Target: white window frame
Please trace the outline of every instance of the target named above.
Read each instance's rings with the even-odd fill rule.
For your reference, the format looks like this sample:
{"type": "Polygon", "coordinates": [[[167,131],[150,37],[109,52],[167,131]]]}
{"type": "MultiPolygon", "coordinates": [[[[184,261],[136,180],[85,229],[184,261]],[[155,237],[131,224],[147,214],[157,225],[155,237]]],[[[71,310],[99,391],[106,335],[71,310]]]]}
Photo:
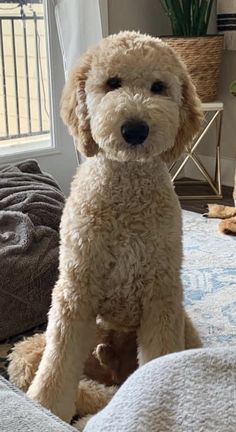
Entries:
{"type": "Polygon", "coordinates": [[[54,155],[58,155],[62,153],[62,146],[73,146],[72,139],[68,134],[61,120],[59,111],[61,92],[65,82],[63,63],[59,41],[57,33],[57,29],[54,11],[54,5],[52,0],[44,0],[44,9],[46,33],[46,38],[48,58],[48,69],[50,112],[50,145],[47,146],[44,144],[36,146],[38,144],[29,143],[22,145],[12,145],[2,150],[0,148],[0,160],[1,164],[33,157],[40,157],[54,155]]]}
{"type": "MultiPolygon", "coordinates": [[[[44,0],[47,40],[47,44],[49,64],[49,89],[51,128],[51,147],[41,149],[31,146],[31,149],[28,148],[16,153],[20,149],[15,146],[15,150],[13,154],[4,156],[0,153],[0,164],[15,162],[29,158],[36,158],[42,170],[50,173],[59,183],[66,195],[69,193],[71,180],[80,161],[76,152],[73,140],[60,118],[59,110],[61,94],[65,81],[65,76],[63,60],[58,34],[55,13],[55,4],[54,0],[44,0]]],[[[102,19],[102,29],[103,37],[107,36],[109,32],[108,23],[108,0],[95,0],[99,2],[102,19]]]]}

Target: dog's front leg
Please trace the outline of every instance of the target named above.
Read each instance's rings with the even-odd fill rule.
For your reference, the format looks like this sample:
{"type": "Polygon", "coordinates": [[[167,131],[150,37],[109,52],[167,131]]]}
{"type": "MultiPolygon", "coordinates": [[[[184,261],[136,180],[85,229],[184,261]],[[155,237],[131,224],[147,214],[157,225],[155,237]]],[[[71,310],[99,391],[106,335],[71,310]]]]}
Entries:
{"type": "Polygon", "coordinates": [[[28,395],[42,404],[64,420],[69,421],[75,413],[75,403],[77,392],[78,382],[82,373],[84,364],[90,350],[94,343],[96,328],[96,323],[89,306],[88,301],[84,301],[70,284],[65,280],[59,280],[56,285],[53,292],[52,305],[49,314],[49,319],[46,334],[46,345],[40,365],[35,377],[28,391],[28,395]]]}
{"type": "Polygon", "coordinates": [[[160,356],[170,353],[180,351],[184,349],[184,314],[181,302],[177,299],[173,298],[165,298],[163,299],[153,299],[146,302],[146,305],[144,305],[143,314],[140,327],[137,334],[138,348],[138,356],[139,366],[143,365],[149,361],[160,356]]]}

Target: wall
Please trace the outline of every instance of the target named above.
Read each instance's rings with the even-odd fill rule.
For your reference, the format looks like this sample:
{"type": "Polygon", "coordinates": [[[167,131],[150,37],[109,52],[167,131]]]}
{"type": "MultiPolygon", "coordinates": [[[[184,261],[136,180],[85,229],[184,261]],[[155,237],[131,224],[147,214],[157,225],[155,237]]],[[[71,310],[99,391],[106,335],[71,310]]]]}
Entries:
{"type": "Polygon", "coordinates": [[[236,51],[225,51],[223,57],[223,61],[221,71],[221,78],[220,82],[219,95],[220,99],[224,102],[225,106],[224,117],[224,125],[223,129],[222,138],[224,146],[223,151],[224,156],[230,158],[236,158],[236,99],[231,95],[229,91],[229,87],[232,81],[236,79],[236,51]]]}
{"type": "MultiPolygon", "coordinates": [[[[146,32],[154,36],[171,33],[169,22],[163,11],[159,0],[108,0],[109,33],[115,33],[121,30],[130,29],[139,30],[142,32],[146,32]]],[[[224,184],[233,185],[234,169],[236,154],[236,131],[235,127],[236,119],[236,99],[229,94],[228,88],[231,81],[236,79],[236,51],[232,52],[226,51],[224,52],[219,90],[219,100],[223,100],[225,107],[222,137],[222,176],[224,184]]],[[[213,169],[215,140],[215,135],[213,131],[207,135],[206,139],[200,147],[200,152],[205,163],[213,169]]],[[[209,29],[209,33],[216,33],[216,2],[215,2],[210,24],[209,29]]],[[[190,163],[185,174],[197,177],[198,173],[194,171],[190,163]]]]}
{"type": "Polygon", "coordinates": [[[168,19],[163,12],[159,0],[109,0],[108,4],[109,10],[109,33],[116,33],[122,30],[140,30],[141,32],[148,33],[154,36],[165,34],[170,34],[170,28],[168,19]]]}
{"type": "MultiPolygon", "coordinates": [[[[221,163],[222,181],[224,185],[234,186],[234,178],[236,158],[236,99],[229,92],[229,87],[231,82],[236,79],[236,51],[224,51],[221,69],[218,97],[218,99],[224,103],[224,110],[222,134],[221,145],[221,163]]],[[[212,128],[207,134],[201,145],[199,147],[199,152],[201,155],[201,159],[212,175],[214,171],[214,158],[216,138],[215,130],[212,128]]],[[[201,179],[201,174],[199,177],[199,172],[195,169],[191,163],[189,163],[185,172],[187,176],[201,179]]]]}

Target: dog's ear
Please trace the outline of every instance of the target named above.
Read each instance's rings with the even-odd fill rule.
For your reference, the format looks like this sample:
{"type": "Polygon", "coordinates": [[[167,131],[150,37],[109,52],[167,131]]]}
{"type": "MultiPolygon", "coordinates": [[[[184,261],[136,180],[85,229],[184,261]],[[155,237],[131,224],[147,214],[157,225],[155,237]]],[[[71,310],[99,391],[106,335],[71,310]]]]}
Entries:
{"type": "Polygon", "coordinates": [[[98,151],[98,146],[93,139],[91,133],[86,101],[85,85],[91,65],[93,54],[91,50],[81,57],[79,64],[71,72],[66,83],[62,94],[61,103],[61,108],[60,112],[62,119],[67,126],[70,133],[75,139],[78,150],[84,155],[88,157],[94,156],[98,151]]]}
{"type": "Polygon", "coordinates": [[[189,146],[193,139],[199,131],[203,120],[203,114],[200,99],[198,98],[196,90],[189,76],[186,71],[183,78],[182,91],[182,103],[180,109],[180,123],[175,142],[174,146],[166,151],[161,155],[162,159],[166,162],[171,162],[178,159],[181,154],[185,148],[189,146]]]}

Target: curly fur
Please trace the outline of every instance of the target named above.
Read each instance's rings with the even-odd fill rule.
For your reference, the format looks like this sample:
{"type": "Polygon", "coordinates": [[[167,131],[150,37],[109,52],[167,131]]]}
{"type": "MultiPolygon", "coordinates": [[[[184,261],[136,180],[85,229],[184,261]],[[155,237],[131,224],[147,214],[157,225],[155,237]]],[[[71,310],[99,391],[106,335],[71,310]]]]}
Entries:
{"type": "MultiPolygon", "coordinates": [[[[121,385],[127,378],[137,367],[137,353],[136,336],[135,332],[130,332],[126,333],[109,330],[105,330],[98,327],[95,348],[92,349],[85,363],[83,373],[86,379],[93,380],[106,386],[121,385]]],[[[22,390],[27,391],[34,377],[40,363],[46,343],[45,333],[41,334],[36,334],[21,341],[16,343],[8,356],[9,365],[8,368],[8,373],[10,381],[22,390]]]]}
{"type": "MultiPolygon", "coordinates": [[[[193,332],[190,320],[186,323],[182,300],[183,296],[180,274],[182,258],[181,231],[181,212],[178,200],[174,192],[165,162],[177,158],[199,130],[202,117],[200,102],[184,65],[169,46],[159,39],[133,32],[124,32],[109,37],[85,54],[70,76],[62,97],[61,114],[70,131],[77,139],[79,151],[90,157],[78,170],[71,187],[71,192],[66,204],[61,222],[60,275],[53,292],[46,337],[46,345],[38,370],[27,393],[65,420],[70,420],[76,410],[77,385],[83,371],[84,363],[95,340],[97,315],[111,329],[137,332],[139,366],[158,356],[185,349],[185,325],[190,325],[193,332]],[[149,126],[149,135],[142,145],[132,147],[125,142],[121,134],[121,125],[130,118],[146,121],[149,126]],[[166,87],[165,94],[155,95],[150,92],[151,84],[157,80],[165,81],[166,87]],[[108,92],[107,79],[118,75],[122,81],[121,88],[108,92]]],[[[196,345],[200,343],[196,333],[194,333],[196,345]]]]}

